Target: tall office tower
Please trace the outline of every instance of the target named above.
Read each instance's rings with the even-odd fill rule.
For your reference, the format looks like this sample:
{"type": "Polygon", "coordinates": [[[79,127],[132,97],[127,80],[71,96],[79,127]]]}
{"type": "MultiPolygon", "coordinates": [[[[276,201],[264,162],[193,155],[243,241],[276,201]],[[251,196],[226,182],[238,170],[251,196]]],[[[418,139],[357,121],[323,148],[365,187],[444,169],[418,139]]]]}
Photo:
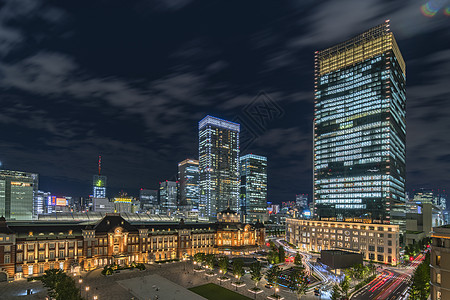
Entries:
{"type": "Polygon", "coordinates": [[[173,213],[177,208],[177,194],[178,196],[177,187],[177,182],[171,181],[166,181],[168,180],[165,181],[160,183],[159,197],[160,199],[160,207],[162,211],[168,214],[173,213]]]}
{"type": "Polygon", "coordinates": [[[248,223],[256,223],[257,221],[264,222],[268,220],[267,203],[267,158],[265,157],[252,154],[250,154],[240,157],[240,187],[241,211],[242,221],[248,223]]]}
{"type": "Polygon", "coordinates": [[[149,211],[158,207],[158,190],[141,189],[139,198],[140,200],[141,210],[145,212],[145,211],[149,211]]]}
{"type": "Polygon", "coordinates": [[[179,193],[179,204],[182,206],[188,206],[194,209],[198,209],[199,199],[199,184],[198,186],[199,179],[199,164],[198,160],[186,159],[178,164],[178,171],[179,193]]]}
{"type": "Polygon", "coordinates": [[[224,120],[214,117],[208,115],[199,122],[199,181],[200,199],[199,208],[200,216],[215,220],[218,213],[228,208],[238,211],[239,209],[238,197],[239,187],[239,139],[240,125],[236,123],[224,120]]]}
{"type": "Polygon", "coordinates": [[[349,40],[315,54],[315,108],[314,131],[314,189],[315,217],[324,220],[348,221],[354,219],[366,219],[375,223],[398,224],[403,229],[405,225],[405,139],[406,135],[405,122],[405,85],[406,77],[404,61],[389,26],[389,21],[379,25],[349,40]]]}
{"type": "Polygon", "coordinates": [[[107,177],[101,175],[101,156],[99,156],[98,165],[98,175],[94,175],[93,178],[93,198],[106,198],[106,185],[107,177]]]}
{"type": "Polygon", "coordinates": [[[17,171],[0,170],[0,216],[4,216],[6,219],[19,220],[32,220],[34,209],[34,200],[38,190],[38,175],[36,174],[17,171]]]}

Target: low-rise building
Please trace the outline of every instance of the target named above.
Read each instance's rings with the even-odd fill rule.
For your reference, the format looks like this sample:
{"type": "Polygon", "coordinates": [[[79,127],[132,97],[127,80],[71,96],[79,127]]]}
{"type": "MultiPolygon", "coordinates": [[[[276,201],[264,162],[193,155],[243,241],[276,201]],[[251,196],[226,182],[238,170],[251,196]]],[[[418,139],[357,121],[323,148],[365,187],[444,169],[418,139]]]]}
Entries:
{"type": "Polygon", "coordinates": [[[397,264],[400,258],[399,247],[399,225],[375,224],[371,224],[352,222],[320,221],[292,219],[288,218],[286,221],[286,241],[298,246],[302,251],[320,252],[323,250],[341,250],[362,253],[364,260],[393,265],[397,264]]]}
{"type": "Polygon", "coordinates": [[[107,214],[102,219],[86,224],[86,222],[6,222],[5,218],[0,217],[0,281],[24,277],[39,276],[49,269],[58,268],[70,273],[79,273],[81,269],[86,271],[112,264],[126,265],[132,262],[143,263],[173,259],[178,259],[200,253],[223,253],[227,251],[242,253],[251,250],[257,250],[264,242],[264,228],[262,224],[257,226],[237,223],[229,223],[230,227],[219,223],[186,223],[182,220],[178,222],[129,222],[117,214],[107,214]],[[227,245],[228,250],[221,247],[225,242],[224,233],[232,235],[231,244],[227,245]]]}
{"type": "Polygon", "coordinates": [[[450,225],[445,225],[443,226],[434,228],[431,235],[432,239],[430,258],[430,262],[431,300],[437,300],[450,299],[450,225]]]}

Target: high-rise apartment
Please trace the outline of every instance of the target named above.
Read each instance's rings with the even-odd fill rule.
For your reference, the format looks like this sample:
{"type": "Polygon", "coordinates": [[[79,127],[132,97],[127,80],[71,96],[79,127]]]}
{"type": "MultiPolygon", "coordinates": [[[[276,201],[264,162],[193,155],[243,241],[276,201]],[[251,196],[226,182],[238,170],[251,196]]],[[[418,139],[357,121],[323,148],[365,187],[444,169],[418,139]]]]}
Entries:
{"type": "Polygon", "coordinates": [[[34,209],[34,202],[35,194],[37,197],[38,185],[38,175],[36,174],[18,171],[0,170],[0,216],[4,216],[6,219],[19,220],[32,220],[34,209]]]}
{"type": "Polygon", "coordinates": [[[405,86],[406,76],[405,63],[389,26],[389,21],[372,28],[344,42],[315,53],[315,107],[314,130],[314,190],[315,218],[332,221],[369,220],[374,223],[397,224],[404,227],[405,175],[405,139],[406,135],[405,120],[405,86]]]}
{"type": "Polygon", "coordinates": [[[244,156],[240,157],[240,187],[241,213],[243,222],[250,223],[254,223],[258,221],[263,222],[268,219],[267,204],[267,157],[251,154],[249,154],[244,156]]]}
{"type": "Polygon", "coordinates": [[[199,178],[199,164],[198,160],[190,159],[186,159],[178,164],[178,171],[179,193],[179,204],[182,206],[186,206],[190,207],[194,209],[198,209],[199,199],[199,184],[198,186],[199,178]]]}
{"type": "Polygon", "coordinates": [[[210,116],[207,116],[199,122],[199,180],[200,198],[199,209],[201,217],[206,217],[212,220],[217,219],[217,212],[223,211],[229,207],[233,210],[238,211],[239,209],[238,197],[239,189],[239,139],[240,125],[236,123],[210,116]]]}

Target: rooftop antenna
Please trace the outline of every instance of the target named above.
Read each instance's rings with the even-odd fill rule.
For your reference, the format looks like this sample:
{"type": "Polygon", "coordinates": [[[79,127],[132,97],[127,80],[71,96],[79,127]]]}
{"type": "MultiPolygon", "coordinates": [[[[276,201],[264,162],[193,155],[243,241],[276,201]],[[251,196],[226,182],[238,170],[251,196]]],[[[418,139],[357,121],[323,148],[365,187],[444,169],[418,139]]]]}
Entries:
{"type": "Polygon", "coordinates": [[[98,174],[100,177],[101,171],[101,156],[99,156],[98,163],[98,174]]]}

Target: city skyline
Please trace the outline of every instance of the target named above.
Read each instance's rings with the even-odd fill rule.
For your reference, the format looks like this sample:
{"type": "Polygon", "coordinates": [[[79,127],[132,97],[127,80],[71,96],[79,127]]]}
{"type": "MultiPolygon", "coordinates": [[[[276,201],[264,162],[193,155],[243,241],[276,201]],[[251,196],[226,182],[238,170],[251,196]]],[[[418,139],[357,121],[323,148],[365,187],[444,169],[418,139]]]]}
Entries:
{"type": "Polygon", "coordinates": [[[4,109],[0,126],[5,133],[0,148],[0,159],[4,169],[40,174],[40,189],[59,195],[85,196],[92,193],[92,175],[96,173],[97,155],[103,156],[102,174],[108,177],[108,193],[123,190],[136,195],[140,188],[158,189],[158,182],[176,177],[177,163],[188,157],[195,157],[197,151],[196,124],[206,114],[249,123],[250,116],[243,114],[245,106],[252,103],[262,90],[283,110],[282,117],[274,118],[261,128],[247,124],[255,135],[242,154],[255,153],[268,157],[268,200],[277,203],[294,200],[297,193],[312,194],[312,164],[313,56],[315,51],[325,49],[389,18],[408,66],[407,190],[423,187],[446,189],[450,159],[446,151],[449,147],[443,130],[449,126],[445,113],[449,105],[446,101],[448,71],[448,17],[440,13],[428,18],[420,13],[420,3],[399,2],[395,4],[349,1],[339,5],[330,1],[319,5],[286,3],[274,7],[265,2],[254,4],[242,4],[241,11],[235,11],[232,4],[224,3],[212,9],[190,0],[178,5],[162,2],[114,5],[103,11],[93,2],[83,12],[74,6],[36,2],[13,9],[13,2],[7,2],[3,8],[9,15],[1,21],[0,27],[9,33],[0,47],[4,109]],[[200,23],[207,21],[211,28],[198,34],[185,34],[201,28],[199,23],[185,21],[198,18],[200,9],[206,9],[200,23]],[[216,9],[236,16],[236,24],[230,24],[217,16],[216,9]],[[113,25],[119,14],[127,24],[113,25]],[[23,25],[14,22],[24,16],[23,25]],[[345,13],[348,9],[365,13],[345,13]],[[143,35],[152,37],[147,40],[137,38],[143,35]],[[99,18],[106,25],[97,27],[99,18]],[[240,45],[238,53],[233,47],[236,43],[240,45]],[[115,47],[117,42],[127,46],[115,47]],[[120,34],[110,35],[114,29],[120,34]]]}

